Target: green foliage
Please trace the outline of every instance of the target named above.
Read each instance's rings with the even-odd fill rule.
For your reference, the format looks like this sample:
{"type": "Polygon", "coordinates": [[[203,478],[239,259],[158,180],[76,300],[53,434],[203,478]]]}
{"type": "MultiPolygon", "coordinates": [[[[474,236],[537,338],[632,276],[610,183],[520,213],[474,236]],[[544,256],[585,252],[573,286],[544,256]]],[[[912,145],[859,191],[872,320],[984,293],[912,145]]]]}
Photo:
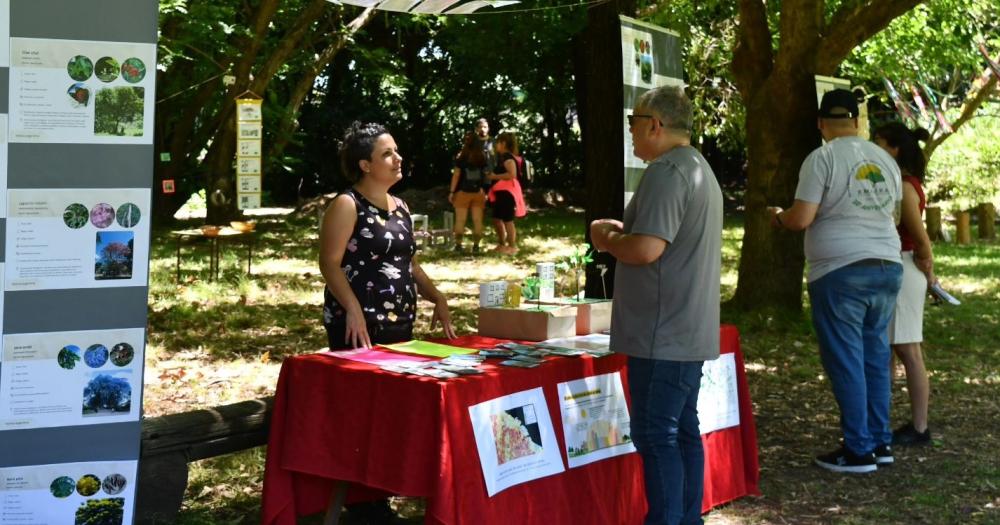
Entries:
{"type": "Polygon", "coordinates": [[[541,280],[537,275],[533,275],[524,279],[522,286],[522,297],[526,300],[538,301],[540,298],[540,288],[541,280]]]}
{"type": "Polygon", "coordinates": [[[966,210],[985,202],[1000,202],[1000,140],[1000,104],[995,103],[982,109],[983,117],[972,120],[938,148],[928,166],[927,194],[930,202],[947,201],[950,211],[966,210]]]}
{"type": "Polygon", "coordinates": [[[572,274],[574,282],[574,286],[573,299],[579,299],[581,290],[580,283],[580,277],[584,273],[586,266],[594,261],[593,257],[595,252],[588,244],[579,244],[574,247],[572,253],[556,263],[556,268],[572,274]]]}
{"type": "Polygon", "coordinates": [[[75,514],[75,525],[122,525],[124,514],[124,498],[106,498],[102,499],[91,499],[81,503],[75,514]]]}

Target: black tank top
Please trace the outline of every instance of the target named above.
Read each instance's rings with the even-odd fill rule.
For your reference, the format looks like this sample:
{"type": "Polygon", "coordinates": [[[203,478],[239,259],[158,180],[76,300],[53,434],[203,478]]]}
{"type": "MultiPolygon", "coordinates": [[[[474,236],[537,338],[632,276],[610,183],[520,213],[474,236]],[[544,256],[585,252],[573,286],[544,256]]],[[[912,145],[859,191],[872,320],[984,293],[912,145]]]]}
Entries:
{"type": "MultiPolygon", "coordinates": [[[[416,252],[416,245],[413,237],[411,217],[403,201],[392,195],[397,208],[391,212],[377,207],[353,188],[346,192],[354,198],[357,211],[357,220],[346,248],[341,267],[362,308],[367,328],[373,342],[398,342],[384,341],[380,334],[411,334],[416,312],[416,289],[411,268],[411,261],[416,252]]],[[[346,325],[346,312],[326,286],[324,289],[324,324],[329,332],[343,333],[346,325]]]]}

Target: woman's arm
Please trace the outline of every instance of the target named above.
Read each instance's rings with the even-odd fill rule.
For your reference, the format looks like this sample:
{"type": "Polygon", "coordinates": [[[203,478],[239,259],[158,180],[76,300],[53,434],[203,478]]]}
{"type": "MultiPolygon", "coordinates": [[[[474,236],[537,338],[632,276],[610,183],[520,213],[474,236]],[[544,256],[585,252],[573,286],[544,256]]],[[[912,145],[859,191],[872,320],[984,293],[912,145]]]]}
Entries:
{"type": "Polygon", "coordinates": [[[357,211],[353,198],[348,195],[339,195],[329,206],[324,215],[320,231],[320,246],[319,265],[327,287],[346,312],[346,332],[345,343],[354,347],[372,347],[365,321],[362,308],[349,283],[341,267],[345,251],[357,219],[357,211]]]}
{"type": "Polygon", "coordinates": [[[448,202],[453,203],[454,194],[457,190],[458,183],[460,176],[461,171],[459,167],[454,167],[449,187],[448,202]]]}
{"type": "Polygon", "coordinates": [[[914,256],[914,263],[925,275],[929,283],[934,282],[933,269],[933,258],[930,240],[923,223],[919,206],[919,195],[911,183],[904,181],[901,218],[901,222],[910,234],[915,243],[914,256]]]}
{"type": "Polygon", "coordinates": [[[456,337],[454,330],[451,323],[450,314],[446,297],[436,288],[431,280],[422,269],[418,262],[415,255],[411,263],[413,276],[417,286],[418,291],[421,296],[435,305],[431,322],[431,329],[432,331],[439,320],[443,330],[447,338],[452,339],[456,337]]]}
{"type": "Polygon", "coordinates": [[[493,173],[488,175],[490,180],[512,180],[516,178],[517,174],[517,166],[516,162],[513,158],[509,158],[504,161],[503,165],[506,171],[500,174],[493,173]]]}

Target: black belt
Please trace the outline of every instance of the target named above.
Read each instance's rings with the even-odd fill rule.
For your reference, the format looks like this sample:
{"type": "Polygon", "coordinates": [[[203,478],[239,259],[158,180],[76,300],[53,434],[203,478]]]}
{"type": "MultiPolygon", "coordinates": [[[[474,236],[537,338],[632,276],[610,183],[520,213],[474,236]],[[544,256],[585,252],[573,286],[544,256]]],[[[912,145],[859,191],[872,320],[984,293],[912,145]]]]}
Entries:
{"type": "Polygon", "coordinates": [[[860,267],[881,266],[889,264],[897,264],[892,261],[876,258],[868,258],[856,261],[845,266],[852,267],[860,267]]]}

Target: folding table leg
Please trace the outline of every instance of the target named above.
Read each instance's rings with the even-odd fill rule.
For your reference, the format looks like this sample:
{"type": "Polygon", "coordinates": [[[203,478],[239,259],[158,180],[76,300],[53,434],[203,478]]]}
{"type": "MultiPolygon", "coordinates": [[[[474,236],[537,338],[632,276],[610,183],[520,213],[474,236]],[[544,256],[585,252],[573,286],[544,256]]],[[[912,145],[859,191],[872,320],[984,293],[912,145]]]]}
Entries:
{"type": "Polygon", "coordinates": [[[339,480],[335,482],[331,495],[330,502],[326,514],[323,521],[323,525],[335,525],[339,523],[339,518],[346,496],[348,486],[348,482],[339,480]]]}

